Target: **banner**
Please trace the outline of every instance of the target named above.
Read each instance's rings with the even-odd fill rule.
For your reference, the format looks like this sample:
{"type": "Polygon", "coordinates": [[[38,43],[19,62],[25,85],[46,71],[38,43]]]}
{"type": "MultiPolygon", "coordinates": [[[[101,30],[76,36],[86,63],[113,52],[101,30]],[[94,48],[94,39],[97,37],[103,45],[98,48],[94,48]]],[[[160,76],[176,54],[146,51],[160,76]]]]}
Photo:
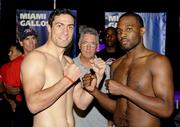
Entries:
{"type": "MultiPolygon", "coordinates": [[[[40,46],[46,42],[48,38],[48,29],[47,31],[48,18],[50,14],[53,11],[49,10],[21,10],[17,9],[16,12],[16,37],[18,41],[19,30],[23,28],[28,26],[36,31],[38,35],[38,46],[40,46]]],[[[72,57],[74,57],[76,54],[76,49],[77,48],[73,48],[74,46],[76,47],[76,42],[77,33],[76,35],[77,28],[77,24],[76,24],[75,25],[75,29],[74,33],[71,48],[68,49],[66,50],[69,50],[70,54],[68,53],[66,53],[72,57]],[[72,49],[70,52],[70,50],[72,47],[72,49]]],[[[73,14],[73,15],[77,16],[77,11],[75,10],[71,10],[73,14]]],[[[76,20],[75,22],[76,23],[76,20]]]]}
{"type": "MultiPolygon", "coordinates": [[[[166,14],[165,12],[155,13],[141,13],[137,12],[137,14],[138,14],[143,18],[145,30],[144,40],[144,44],[147,48],[155,51],[164,55],[165,53],[166,34],[166,14]]],[[[105,12],[105,28],[110,27],[108,26],[117,27],[117,22],[119,18],[123,13],[124,12],[105,12]]]]}

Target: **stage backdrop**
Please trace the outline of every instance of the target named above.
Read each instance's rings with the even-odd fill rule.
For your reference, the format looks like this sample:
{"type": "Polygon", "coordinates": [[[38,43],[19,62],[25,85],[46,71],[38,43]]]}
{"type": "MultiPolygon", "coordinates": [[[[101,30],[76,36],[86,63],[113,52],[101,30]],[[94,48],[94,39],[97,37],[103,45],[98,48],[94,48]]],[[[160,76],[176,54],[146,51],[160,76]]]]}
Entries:
{"type": "MultiPolygon", "coordinates": [[[[157,13],[142,13],[136,12],[140,15],[141,15],[144,21],[144,25],[146,30],[144,37],[144,43],[146,47],[160,53],[164,55],[165,54],[165,50],[166,32],[166,14],[165,12],[157,13]]],[[[119,18],[123,13],[124,12],[105,12],[105,28],[106,28],[110,26],[116,27],[117,26],[117,22],[119,18]]]]}
{"type": "MultiPolygon", "coordinates": [[[[19,37],[18,36],[19,30],[23,28],[28,26],[35,30],[37,32],[38,36],[38,46],[39,46],[43,44],[47,41],[48,36],[47,27],[48,22],[48,18],[52,10],[23,10],[17,9],[16,12],[16,35],[17,41],[19,37]]],[[[68,48],[67,49],[67,55],[70,55],[72,57],[76,56],[76,44],[77,30],[77,25],[75,20],[75,34],[73,36],[72,45],[68,48]]],[[[73,14],[73,15],[77,16],[77,11],[75,10],[71,10],[73,14]]]]}

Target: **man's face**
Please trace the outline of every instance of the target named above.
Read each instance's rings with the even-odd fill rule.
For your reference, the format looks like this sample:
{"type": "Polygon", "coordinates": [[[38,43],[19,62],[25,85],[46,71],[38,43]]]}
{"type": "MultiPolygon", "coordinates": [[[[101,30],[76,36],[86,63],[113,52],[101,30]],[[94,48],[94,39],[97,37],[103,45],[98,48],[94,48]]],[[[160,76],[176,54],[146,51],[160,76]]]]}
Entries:
{"type": "Polygon", "coordinates": [[[112,29],[108,29],[105,35],[105,43],[107,47],[114,47],[112,46],[116,45],[117,41],[117,38],[116,31],[115,31],[112,29]]]}
{"type": "Polygon", "coordinates": [[[24,40],[21,41],[21,47],[22,45],[25,53],[26,53],[31,51],[36,48],[37,42],[37,37],[33,35],[29,35],[31,36],[27,36],[24,40]]]}
{"type": "Polygon", "coordinates": [[[124,48],[126,50],[130,50],[138,45],[141,41],[141,39],[143,35],[141,31],[141,28],[139,23],[135,17],[131,16],[124,16],[126,17],[121,18],[119,22],[118,23],[117,27],[118,39],[123,49],[124,48]]]}
{"type": "Polygon", "coordinates": [[[9,48],[9,52],[8,55],[10,60],[12,61],[13,60],[20,55],[21,55],[21,52],[18,50],[17,50],[16,46],[12,46],[9,48]]]}
{"type": "Polygon", "coordinates": [[[97,44],[96,36],[91,34],[84,34],[82,38],[80,45],[79,43],[79,48],[81,51],[82,56],[89,59],[94,58],[96,51],[98,45],[97,44]]]}
{"type": "Polygon", "coordinates": [[[74,18],[70,15],[66,14],[62,14],[58,16],[55,16],[55,18],[52,24],[52,27],[49,26],[49,27],[48,31],[49,29],[50,38],[55,45],[59,47],[65,48],[66,47],[71,43],[73,35],[74,29],[74,18]]]}

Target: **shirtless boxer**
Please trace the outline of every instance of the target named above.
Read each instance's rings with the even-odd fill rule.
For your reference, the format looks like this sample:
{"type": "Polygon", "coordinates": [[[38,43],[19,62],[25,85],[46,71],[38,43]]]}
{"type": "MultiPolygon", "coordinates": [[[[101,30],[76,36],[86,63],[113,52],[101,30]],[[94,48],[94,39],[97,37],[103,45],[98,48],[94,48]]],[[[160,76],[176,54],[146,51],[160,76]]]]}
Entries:
{"type": "MultiPolygon", "coordinates": [[[[98,101],[103,107],[114,114],[114,121],[117,127],[160,127],[160,118],[167,118],[172,114],[173,110],[173,96],[174,92],[173,87],[173,81],[172,70],[171,65],[167,57],[155,52],[148,49],[144,47],[143,42],[143,35],[145,31],[142,18],[138,15],[134,13],[125,13],[120,17],[118,22],[117,27],[118,38],[122,47],[126,52],[126,54],[114,62],[111,67],[111,80],[107,80],[107,89],[109,93],[119,97],[116,101],[112,100],[102,93],[96,88],[94,90],[90,90],[86,88],[98,101]]],[[[89,87],[88,80],[88,76],[85,76],[84,81],[84,85],[89,87]]]]}
{"type": "MultiPolygon", "coordinates": [[[[64,55],[65,50],[72,40],[74,28],[75,21],[74,17],[68,9],[61,9],[63,10],[55,9],[50,15],[47,28],[48,28],[48,40],[45,44],[28,54],[24,59],[21,68],[21,78],[26,99],[29,110],[34,114],[33,127],[74,127],[73,108],[73,101],[77,106],[77,107],[84,110],[89,105],[93,98],[93,96],[91,95],[80,86],[82,86],[81,82],[77,82],[81,75],[80,69],[75,65],[70,57],[64,55]]],[[[96,75],[100,82],[105,69],[105,62],[101,59],[96,59],[92,61],[92,68],[96,73],[96,75]]]]}

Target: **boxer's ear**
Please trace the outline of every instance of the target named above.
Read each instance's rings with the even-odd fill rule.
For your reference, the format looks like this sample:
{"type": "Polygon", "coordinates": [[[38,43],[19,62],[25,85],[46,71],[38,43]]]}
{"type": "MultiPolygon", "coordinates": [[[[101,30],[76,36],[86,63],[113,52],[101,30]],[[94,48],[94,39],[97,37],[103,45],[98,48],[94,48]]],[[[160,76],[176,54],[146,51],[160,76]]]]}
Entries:
{"type": "Polygon", "coordinates": [[[143,26],[141,29],[140,27],[140,32],[141,36],[143,36],[145,32],[145,28],[143,26]]]}

